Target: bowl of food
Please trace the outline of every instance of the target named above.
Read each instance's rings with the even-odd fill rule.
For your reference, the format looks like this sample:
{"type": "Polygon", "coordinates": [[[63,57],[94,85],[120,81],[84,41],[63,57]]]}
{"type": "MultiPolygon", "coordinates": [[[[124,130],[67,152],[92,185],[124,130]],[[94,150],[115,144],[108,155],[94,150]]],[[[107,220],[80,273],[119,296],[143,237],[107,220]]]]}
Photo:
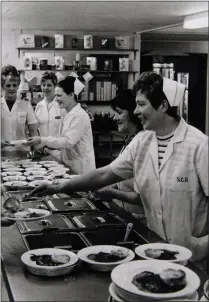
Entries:
{"type": "Polygon", "coordinates": [[[158,300],[177,299],[185,298],[193,295],[200,285],[200,280],[196,273],[189,269],[181,265],[163,260],[138,260],[128,263],[124,263],[114,268],[111,274],[112,280],[116,286],[117,294],[126,301],[137,301],[140,299],[154,299],[158,300]]]}
{"type": "Polygon", "coordinates": [[[68,274],[73,271],[78,263],[78,256],[73,252],[61,249],[51,248],[44,248],[40,249],[32,250],[26,252],[21,256],[21,260],[28,270],[33,274],[43,276],[59,276],[68,274]]]}
{"type": "Polygon", "coordinates": [[[29,186],[34,188],[37,187],[42,184],[47,183],[51,183],[51,182],[45,179],[43,180],[36,180],[29,182],[29,186]]]}
{"type": "Polygon", "coordinates": [[[22,172],[16,171],[12,171],[10,172],[3,172],[1,173],[3,177],[10,176],[21,176],[22,174],[22,172]]]}
{"type": "Polygon", "coordinates": [[[7,181],[9,182],[5,182],[4,185],[6,187],[10,189],[15,189],[24,188],[28,186],[28,183],[25,181],[7,181]]]}
{"type": "Polygon", "coordinates": [[[28,167],[25,169],[27,173],[27,171],[30,172],[43,172],[47,170],[45,168],[37,167],[28,167]]]}
{"type": "Polygon", "coordinates": [[[122,263],[124,263],[133,260],[135,256],[134,252],[124,247],[109,245],[98,245],[94,246],[86,247],[78,252],[78,257],[84,262],[92,269],[98,271],[110,271],[116,266],[122,263]]]}
{"type": "Polygon", "coordinates": [[[204,285],[203,289],[204,295],[201,299],[201,301],[209,301],[209,280],[207,280],[204,285]]]}
{"type": "Polygon", "coordinates": [[[151,260],[151,259],[160,260],[166,260],[174,263],[178,263],[182,265],[186,265],[188,261],[192,256],[192,252],[188,249],[184,247],[178,245],[163,243],[149,243],[151,244],[146,244],[138,246],[135,250],[135,253],[140,257],[144,259],[151,260]]]}
{"type": "Polygon", "coordinates": [[[30,170],[23,173],[25,174],[23,175],[28,176],[34,175],[38,176],[42,176],[46,175],[46,171],[37,171],[31,170],[33,171],[30,170]]]}
{"type": "Polygon", "coordinates": [[[26,177],[21,175],[16,175],[14,176],[7,176],[3,177],[4,182],[21,181],[27,180],[26,179],[26,177]]]}

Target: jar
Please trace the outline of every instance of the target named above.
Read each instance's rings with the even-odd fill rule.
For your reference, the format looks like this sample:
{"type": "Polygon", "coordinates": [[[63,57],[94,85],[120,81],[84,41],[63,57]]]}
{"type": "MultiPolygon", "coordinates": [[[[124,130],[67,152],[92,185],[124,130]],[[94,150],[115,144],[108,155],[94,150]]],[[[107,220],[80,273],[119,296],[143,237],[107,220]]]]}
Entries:
{"type": "Polygon", "coordinates": [[[169,77],[169,73],[168,64],[164,63],[163,65],[162,72],[162,77],[170,78],[169,77]]]}
{"type": "Polygon", "coordinates": [[[43,58],[45,59],[40,59],[40,70],[47,70],[48,66],[48,59],[43,58]]]}
{"type": "Polygon", "coordinates": [[[171,64],[167,64],[169,65],[167,66],[169,70],[169,78],[173,80],[174,80],[174,64],[173,63],[169,63],[171,64]]]}

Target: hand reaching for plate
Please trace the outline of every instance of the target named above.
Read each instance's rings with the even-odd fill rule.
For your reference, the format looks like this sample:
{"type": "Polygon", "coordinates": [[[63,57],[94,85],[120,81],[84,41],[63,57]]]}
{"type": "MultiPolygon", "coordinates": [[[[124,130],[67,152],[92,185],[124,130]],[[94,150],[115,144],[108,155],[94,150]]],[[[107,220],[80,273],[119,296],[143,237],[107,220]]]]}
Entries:
{"type": "Polygon", "coordinates": [[[55,194],[59,192],[59,186],[60,185],[56,184],[53,185],[48,183],[44,183],[40,185],[33,190],[28,194],[28,197],[33,196],[42,196],[51,195],[55,194]]]}
{"type": "Polygon", "coordinates": [[[28,139],[27,144],[27,145],[31,146],[35,146],[41,144],[41,137],[37,136],[33,137],[32,137],[28,139]]]}

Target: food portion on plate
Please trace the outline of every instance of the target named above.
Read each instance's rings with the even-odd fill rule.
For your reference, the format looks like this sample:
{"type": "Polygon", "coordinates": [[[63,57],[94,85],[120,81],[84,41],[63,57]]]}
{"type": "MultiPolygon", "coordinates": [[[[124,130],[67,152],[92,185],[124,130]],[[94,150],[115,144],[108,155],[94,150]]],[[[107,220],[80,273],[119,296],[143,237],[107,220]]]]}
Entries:
{"type": "Polygon", "coordinates": [[[42,184],[45,183],[49,183],[51,182],[45,179],[43,180],[36,180],[29,182],[29,186],[32,187],[37,187],[42,184]]]}
{"type": "Polygon", "coordinates": [[[43,180],[47,181],[51,179],[50,176],[42,175],[31,175],[27,177],[27,180],[32,181],[45,181],[43,180]]]}
{"type": "Polygon", "coordinates": [[[150,243],[148,244],[144,244],[137,247],[136,246],[135,252],[139,257],[150,260],[154,259],[159,260],[166,260],[174,263],[178,263],[183,265],[187,265],[186,264],[191,257],[192,256],[192,252],[188,249],[182,246],[166,243],[150,243]]]}
{"type": "Polygon", "coordinates": [[[133,279],[132,282],[136,287],[143,291],[145,291],[153,293],[170,293],[182,290],[186,285],[186,275],[184,271],[179,269],[179,270],[172,269],[170,268],[171,269],[166,269],[161,271],[159,274],[151,272],[152,271],[145,271],[141,273],[136,275],[133,279]]]}
{"type": "Polygon", "coordinates": [[[30,170],[23,173],[25,174],[23,175],[28,176],[33,175],[42,176],[46,175],[46,171],[38,171],[30,170]]]}
{"type": "Polygon", "coordinates": [[[20,172],[25,170],[23,168],[12,166],[14,167],[3,168],[3,171],[6,172],[14,172],[19,171],[20,172]]]}
{"type": "Polygon", "coordinates": [[[177,259],[176,255],[180,254],[179,253],[178,251],[173,251],[165,249],[146,249],[145,251],[145,255],[150,258],[161,260],[173,260],[177,259]]]}
{"type": "Polygon", "coordinates": [[[9,176],[22,176],[23,175],[22,172],[16,171],[10,171],[12,172],[7,171],[9,172],[3,172],[0,174],[4,177],[9,176]]]}
{"type": "Polygon", "coordinates": [[[113,250],[108,253],[104,252],[101,251],[101,252],[94,254],[89,254],[88,257],[91,260],[98,262],[108,262],[106,263],[113,262],[117,262],[122,260],[126,258],[128,254],[123,252],[119,249],[117,250],[113,250]]]}
{"type": "Polygon", "coordinates": [[[5,217],[10,220],[21,220],[25,221],[36,220],[47,217],[47,216],[51,215],[51,212],[47,210],[42,209],[28,208],[27,210],[23,209],[25,210],[18,211],[14,213],[13,213],[9,211],[4,213],[5,217]]]}
{"type": "Polygon", "coordinates": [[[32,255],[30,258],[33,262],[34,260],[36,264],[40,266],[57,266],[69,263],[70,259],[71,258],[67,255],[57,254],[59,255],[54,254],[52,255],[32,255]]]}
{"type": "Polygon", "coordinates": [[[8,187],[23,187],[28,186],[28,183],[24,181],[8,181],[10,182],[5,182],[4,185],[8,187]]]}

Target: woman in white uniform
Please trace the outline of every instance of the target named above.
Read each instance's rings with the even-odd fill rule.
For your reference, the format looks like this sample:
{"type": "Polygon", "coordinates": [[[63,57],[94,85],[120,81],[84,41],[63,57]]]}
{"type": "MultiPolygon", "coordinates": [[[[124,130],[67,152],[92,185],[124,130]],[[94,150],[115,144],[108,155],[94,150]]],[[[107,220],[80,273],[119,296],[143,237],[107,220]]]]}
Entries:
{"type": "Polygon", "coordinates": [[[91,171],[95,169],[95,161],[93,145],[93,139],[91,125],[89,117],[87,113],[82,109],[80,105],[76,100],[77,97],[74,92],[75,91],[74,87],[75,77],[66,77],[65,79],[60,81],[55,89],[56,99],[58,103],[60,108],[64,109],[68,112],[62,120],[59,131],[59,137],[48,136],[44,137],[36,137],[28,141],[28,145],[33,146],[40,144],[40,143],[51,149],[57,150],[61,151],[60,152],[59,160],[72,169],[76,174],[82,174],[91,171]]]}
{"type": "Polygon", "coordinates": [[[144,72],[135,84],[133,90],[136,96],[136,106],[135,113],[140,119],[145,130],[136,135],[124,152],[113,162],[109,165],[82,176],[69,181],[61,185],[43,185],[34,190],[32,194],[44,195],[53,194],[59,192],[70,193],[78,191],[94,190],[120,181],[124,179],[134,178],[134,190],[139,193],[145,209],[148,227],[169,243],[179,244],[192,250],[194,261],[208,259],[209,251],[209,227],[208,172],[208,137],[200,131],[187,123],[177,115],[177,107],[182,99],[185,87],[183,84],[164,78],[152,72],[144,72]]]}
{"type": "Polygon", "coordinates": [[[26,145],[19,145],[11,146],[10,142],[15,141],[23,140],[27,140],[26,133],[27,128],[30,136],[38,136],[38,123],[33,109],[30,103],[24,100],[20,99],[17,95],[18,89],[20,82],[20,76],[16,68],[11,65],[7,65],[2,68],[1,73],[1,81],[3,96],[1,99],[1,143],[2,151],[29,151],[29,147],[26,145]]]}
{"type": "Polygon", "coordinates": [[[41,77],[41,87],[44,97],[44,99],[37,104],[35,111],[35,113],[39,123],[39,128],[40,136],[51,136],[58,137],[59,135],[59,128],[61,121],[62,117],[66,114],[66,110],[59,107],[58,103],[56,102],[55,93],[55,87],[57,83],[57,79],[56,75],[52,72],[45,71],[41,77]]]}

